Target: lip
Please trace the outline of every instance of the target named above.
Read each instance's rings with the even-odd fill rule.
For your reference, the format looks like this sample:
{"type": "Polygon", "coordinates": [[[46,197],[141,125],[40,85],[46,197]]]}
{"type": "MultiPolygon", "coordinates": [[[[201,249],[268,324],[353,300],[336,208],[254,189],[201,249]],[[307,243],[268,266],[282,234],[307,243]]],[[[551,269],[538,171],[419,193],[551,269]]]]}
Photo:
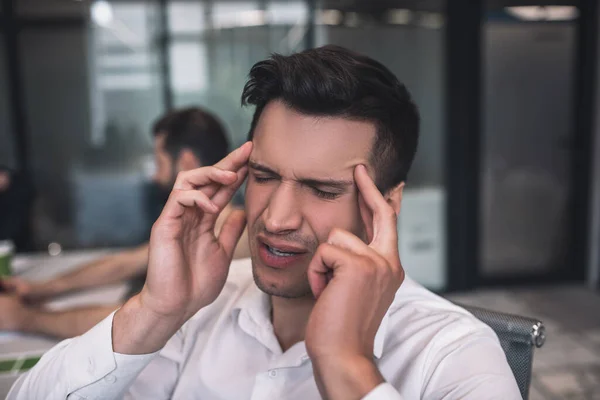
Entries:
{"type": "Polygon", "coordinates": [[[298,246],[295,246],[286,242],[272,239],[268,239],[262,236],[259,236],[258,239],[261,243],[284,252],[295,253],[306,253],[307,251],[306,249],[298,246]]]}
{"type": "Polygon", "coordinates": [[[259,238],[258,242],[259,246],[259,256],[263,264],[268,267],[278,269],[285,269],[293,266],[303,260],[308,252],[300,247],[291,245],[280,241],[267,240],[264,238],[259,238]],[[294,255],[288,256],[279,256],[272,253],[268,250],[267,246],[276,248],[281,251],[295,253],[294,255]]]}

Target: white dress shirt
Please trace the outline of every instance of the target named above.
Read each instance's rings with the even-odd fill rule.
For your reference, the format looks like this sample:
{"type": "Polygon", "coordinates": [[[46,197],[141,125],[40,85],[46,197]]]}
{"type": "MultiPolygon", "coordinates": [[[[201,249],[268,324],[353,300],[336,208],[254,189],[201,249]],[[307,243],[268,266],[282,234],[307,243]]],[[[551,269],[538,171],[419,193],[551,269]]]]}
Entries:
{"type": "MultiPolygon", "coordinates": [[[[177,332],[159,352],[146,355],[126,355],[114,353],[112,347],[112,314],[84,335],[61,342],[47,353],[32,370],[17,381],[8,396],[9,400],[62,399],[139,399],[260,400],[264,399],[293,400],[320,399],[314,379],[312,366],[303,341],[282,352],[270,320],[270,298],[258,289],[253,280],[250,259],[233,262],[226,285],[216,301],[196,314],[177,332]]],[[[386,382],[373,389],[363,400],[464,399],[521,399],[518,387],[494,332],[467,312],[425,289],[407,277],[384,318],[375,338],[374,359],[386,382]]]]}

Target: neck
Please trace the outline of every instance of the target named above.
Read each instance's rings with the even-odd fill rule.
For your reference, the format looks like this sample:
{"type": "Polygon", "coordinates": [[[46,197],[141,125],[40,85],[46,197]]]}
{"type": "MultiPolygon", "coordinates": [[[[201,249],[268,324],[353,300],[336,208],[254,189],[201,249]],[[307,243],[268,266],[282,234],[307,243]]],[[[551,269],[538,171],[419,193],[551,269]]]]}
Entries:
{"type": "Polygon", "coordinates": [[[272,321],[275,333],[283,352],[284,352],[295,344],[304,340],[305,333],[307,322],[315,302],[314,297],[310,294],[304,297],[291,299],[274,296],[271,296],[272,312],[272,321]]]}

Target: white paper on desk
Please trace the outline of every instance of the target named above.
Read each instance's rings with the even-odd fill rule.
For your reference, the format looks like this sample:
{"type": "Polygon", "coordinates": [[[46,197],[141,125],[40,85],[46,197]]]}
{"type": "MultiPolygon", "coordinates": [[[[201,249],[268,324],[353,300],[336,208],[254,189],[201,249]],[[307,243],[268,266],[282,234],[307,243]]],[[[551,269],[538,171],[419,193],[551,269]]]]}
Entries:
{"type": "Polygon", "coordinates": [[[8,342],[13,341],[21,337],[22,337],[22,335],[18,333],[14,332],[0,332],[0,343],[4,343],[8,342]]]}
{"type": "Polygon", "coordinates": [[[47,308],[54,310],[62,310],[75,307],[94,305],[115,305],[115,308],[121,304],[124,300],[124,296],[126,295],[129,289],[128,285],[123,283],[103,287],[88,289],[83,292],[66,295],[51,301],[47,303],[47,308]]]}
{"type": "Polygon", "coordinates": [[[34,281],[43,281],[79,268],[85,264],[101,257],[108,253],[108,250],[96,250],[92,251],[65,252],[57,256],[52,256],[42,253],[26,254],[15,257],[13,261],[13,274],[21,276],[26,279],[34,281]]]}

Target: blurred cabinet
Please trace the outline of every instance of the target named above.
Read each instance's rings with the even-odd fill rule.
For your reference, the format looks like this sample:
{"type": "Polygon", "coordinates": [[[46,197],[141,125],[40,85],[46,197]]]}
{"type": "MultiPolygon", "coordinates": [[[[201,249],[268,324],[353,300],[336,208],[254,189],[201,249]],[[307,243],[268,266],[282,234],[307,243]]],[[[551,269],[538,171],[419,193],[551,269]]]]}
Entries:
{"type": "Polygon", "coordinates": [[[17,166],[16,148],[14,147],[12,127],[11,122],[11,112],[9,100],[8,79],[6,61],[6,54],[4,40],[4,35],[0,30],[0,165],[8,166],[13,168],[17,166]]]}
{"type": "Polygon", "coordinates": [[[555,274],[570,267],[567,260],[570,228],[569,197],[572,192],[570,177],[570,162],[573,155],[569,145],[572,139],[573,119],[573,86],[575,69],[576,21],[536,22],[490,18],[484,23],[483,58],[483,114],[481,168],[481,261],[480,274],[485,278],[555,274]]]}

